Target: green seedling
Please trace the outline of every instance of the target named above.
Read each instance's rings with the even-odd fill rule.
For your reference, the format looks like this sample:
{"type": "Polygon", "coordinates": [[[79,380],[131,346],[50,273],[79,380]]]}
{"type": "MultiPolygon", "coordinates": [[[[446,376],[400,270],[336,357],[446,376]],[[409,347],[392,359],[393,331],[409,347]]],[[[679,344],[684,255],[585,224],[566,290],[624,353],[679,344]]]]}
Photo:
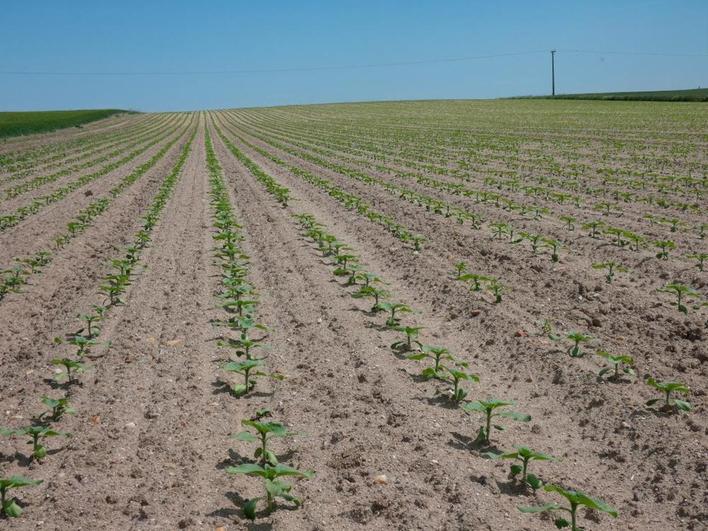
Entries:
{"type": "Polygon", "coordinates": [[[567,489],[552,484],[548,484],[543,487],[546,492],[554,492],[559,494],[565,498],[570,503],[570,508],[564,507],[557,503],[548,503],[538,506],[521,506],[517,508],[522,512],[527,513],[536,513],[558,511],[566,511],[570,516],[571,520],[570,522],[563,518],[558,518],[554,519],[554,523],[557,529],[569,528],[573,531],[583,531],[583,528],[579,527],[577,523],[577,510],[579,506],[583,506],[606,513],[616,518],[618,514],[617,510],[611,507],[601,500],[589,496],[581,492],[567,489]]]}
{"type": "Polygon", "coordinates": [[[469,291],[479,292],[482,288],[481,283],[485,281],[489,281],[493,279],[488,276],[479,274],[469,273],[461,276],[460,280],[470,283],[469,291]]]}
{"type": "Polygon", "coordinates": [[[476,401],[465,403],[461,408],[468,413],[476,412],[485,414],[486,421],[484,426],[480,427],[476,441],[477,443],[489,445],[491,441],[491,428],[493,427],[498,430],[503,431],[504,427],[497,424],[492,425],[492,419],[496,417],[508,418],[514,420],[522,422],[528,422],[532,419],[530,415],[520,413],[512,411],[501,411],[497,412],[498,409],[516,405],[511,401],[504,401],[496,399],[490,399],[486,401],[476,401]]]}
{"type": "Polygon", "coordinates": [[[45,396],[43,396],[41,400],[43,404],[51,410],[42,414],[41,417],[48,416],[52,422],[58,422],[65,414],[72,415],[76,413],[75,409],[70,405],[68,397],[66,397],[55,399],[45,396]]]}
{"type": "Polygon", "coordinates": [[[521,232],[522,237],[514,243],[522,242],[524,238],[529,241],[531,245],[532,252],[534,255],[538,253],[539,248],[543,240],[542,236],[538,234],[533,234],[526,232],[521,232]]]}
{"type": "Polygon", "coordinates": [[[252,359],[252,350],[258,348],[263,348],[264,346],[259,341],[251,339],[242,335],[242,337],[237,339],[225,338],[216,343],[220,346],[232,349],[237,357],[244,357],[247,359],[252,359]]]}
{"type": "Polygon", "coordinates": [[[261,464],[277,465],[278,461],[276,456],[272,451],[268,449],[268,442],[273,438],[284,438],[295,434],[291,432],[280,422],[261,422],[254,420],[242,420],[241,424],[246,427],[251,428],[257,433],[254,434],[249,431],[243,431],[233,435],[231,438],[237,440],[247,442],[258,442],[261,446],[255,450],[254,458],[261,460],[261,464]]]}
{"type": "Polygon", "coordinates": [[[620,372],[631,376],[635,376],[634,365],[634,359],[628,355],[612,355],[605,351],[597,351],[597,354],[609,362],[611,366],[603,368],[599,371],[598,376],[601,377],[610,372],[614,374],[609,378],[616,381],[620,380],[620,372]]]}
{"type": "Polygon", "coordinates": [[[542,334],[549,338],[550,340],[555,341],[559,340],[561,337],[554,333],[553,323],[548,319],[544,319],[541,325],[542,334]]]}
{"type": "Polygon", "coordinates": [[[522,462],[519,464],[512,464],[510,470],[511,477],[514,478],[520,474],[522,483],[529,486],[535,491],[542,486],[542,481],[535,475],[528,472],[528,464],[532,461],[552,461],[556,460],[553,456],[534,451],[525,446],[519,446],[516,451],[499,454],[491,452],[486,453],[485,456],[494,459],[509,459],[522,462]]]}
{"type": "Polygon", "coordinates": [[[231,390],[234,395],[238,397],[244,396],[254,388],[256,383],[255,378],[262,376],[266,376],[274,379],[281,380],[285,377],[276,373],[267,373],[258,369],[264,365],[263,359],[253,358],[238,362],[232,361],[227,363],[223,366],[223,370],[244,376],[244,384],[235,384],[231,386],[231,390]]]}
{"type": "Polygon", "coordinates": [[[442,363],[443,360],[455,362],[453,357],[449,352],[447,348],[427,345],[423,345],[421,348],[421,352],[408,356],[408,359],[418,361],[428,358],[433,359],[433,366],[424,369],[421,373],[423,377],[428,379],[433,378],[439,378],[440,371],[446,367],[442,363]]]}
{"type": "Polygon", "coordinates": [[[664,393],[664,399],[653,399],[646,402],[646,406],[652,406],[663,401],[663,406],[665,409],[669,409],[673,407],[681,411],[690,411],[694,408],[689,402],[679,399],[671,398],[671,393],[681,393],[685,394],[690,392],[690,388],[684,384],[679,382],[659,382],[653,378],[647,378],[647,384],[656,389],[664,393]]]}
{"type": "Polygon", "coordinates": [[[47,456],[47,449],[43,444],[46,439],[57,436],[70,437],[70,434],[54,430],[51,427],[43,425],[33,425],[13,430],[0,428],[0,435],[9,436],[30,436],[28,444],[32,445],[32,451],[31,458],[37,461],[40,461],[47,456]]]}
{"type": "Polygon", "coordinates": [[[422,250],[422,247],[426,240],[426,238],[419,234],[415,234],[417,235],[413,235],[411,239],[412,239],[414,247],[414,251],[419,252],[422,250]]]}
{"type": "Polygon", "coordinates": [[[493,233],[493,237],[500,240],[504,238],[509,232],[509,227],[507,223],[501,222],[495,222],[490,224],[490,229],[491,227],[493,233]]]}
{"type": "Polygon", "coordinates": [[[364,287],[368,287],[374,284],[383,282],[381,278],[377,275],[369,272],[361,272],[356,274],[356,280],[364,282],[364,287]]]}
{"type": "Polygon", "coordinates": [[[594,269],[603,270],[603,268],[606,272],[606,283],[612,283],[616,272],[626,272],[627,268],[623,266],[623,265],[613,261],[606,261],[608,262],[593,263],[592,266],[594,269]]]}
{"type": "Polygon", "coordinates": [[[400,319],[395,315],[398,313],[410,313],[413,311],[408,305],[401,303],[397,303],[383,302],[377,305],[381,311],[387,312],[389,316],[386,321],[386,326],[393,328],[398,327],[400,319]]]}
{"type": "Polygon", "coordinates": [[[467,397],[468,393],[466,390],[461,387],[461,383],[465,381],[471,381],[477,383],[480,381],[479,376],[460,369],[446,368],[448,374],[447,379],[453,387],[450,391],[451,395],[451,400],[457,404],[463,401],[467,397]]]}
{"type": "Polygon", "coordinates": [[[352,263],[348,265],[349,275],[346,284],[347,286],[351,286],[356,285],[360,274],[363,270],[363,266],[358,263],[352,263]]]}
{"type": "Polygon", "coordinates": [[[504,286],[497,280],[493,279],[489,285],[488,288],[495,298],[494,303],[500,303],[502,300],[502,295],[504,290],[504,286]]]}
{"type": "Polygon", "coordinates": [[[580,357],[584,356],[584,352],[582,352],[580,348],[580,344],[587,342],[591,339],[591,336],[587,335],[577,332],[570,332],[566,337],[574,342],[574,345],[569,348],[568,352],[571,357],[580,357]]]}
{"type": "Polygon", "coordinates": [[[75,334],[68,337],[66,342],[76,347],[77,349],[76,355],[81,358],[89,352],[90,347],[99,343],[98,340],[92,337],[88,338],[84,336],[75,334]]]}
{"type": "Polygon", "coordinates": [[[336,259],[338,266],[333,272],[335,276],[351,276],[352,272],[348,266],[357,262],[359,257],[351,254],[339,254],[336,259]]]}
{"type": "Polygon", "coordinates": [[[0,508],[3,515],[10,518],[18,517],[23,513],[22,509],[18,504],[15,498],[8,498],[8,492],[13,489],[17,489],[29,486],[35,486],[41,484],[43,480],[34,480],[20,476],[12,476],[5,478],[0,478],[0,508]]]}
{"type": "Polygon", "coordinates": [[[668,284],[663,288],[662,288],[657,291],[676,294],[677,299],[676,304],[679,311],[685,314],[688,314],[688,309],[683,303],[683,299],[698,297],[698,292],[688,286],[674,282],[668,284]]]}
{"type": "Polygon", "coordinates": [[[61,372],[54,377],[57,382],[65,382],[69,385],[77,383],[76,375],[85,372],[86,366],[81,362],[67,358],[56,358],[51,360],[52,365],[63,367],[65,372],[61,372]]]}
{"type": "Polygon", "coordinates": [[[590,237],[595,238],[599,238],[601,229],[606,224],[599,220],[596,220],[583,224],[582,227],[585,230],[590,230],[590,237]]]}
{"type": "Polygon", "coordinates": [[[374,298],[374,304],[371,309],[371,312],[375,313],[381,311],[380,302],[381,299],[388,296],[388,292],[381,288],[378,288],[372,285],[364,285],[359,288],[359,290],[353,293],[351,297],[358,298],[374,298]]]}
{"type": "Polygon", "coordinates": [[[97,323],[101,321],[102,317],[101,315],[95,313],[93,314],[88,314],[80,315],[79,318],[86,323],[87,328],[86,333],[86,337],[90,339],[94,338],[100,334],[100,328],[97,323]]]}
{"type": "Polygon", "coordinates": [[[227,467],[226,472],[230,474],[243,474],[262,478],[264,482],[265,496],[251,499],[246,501],[243,507],[244,515],[251,520],[255,520],[258,501],[266,500],[266,512],[270,513],[276,508],[276,499],[281,498],[298,506],[302,504],[300,499],[291,494],[292,485],[281,480],[280,477],[310,478],[314,477],[314,472],[308,471],[303,471],[287,466],[280,464],[273,466],[266,464],[263,466],[256,464],[242,464],[235,467],[227,467]]]}
{"type": "Polygon", "coordinates": [[[697,267],[702,273],[704,270],[704,263],[708,258],[708,253],[695,253],[693,254],[687,255],[687,258],[693,259],[697,261],[697,267]]]}
{"type": "Polygon", "coordinates": [[[405,340],[397,341],[391,345],[391,349],[405,352],[409,352],[420,349],[423,345],[417,339],[423,327],[409,327],[397,327],[396,330],[404,333],[406,337],[405,340]]]}
{"type": "Polygon", "coordinates": [[[662,241],[656,241],[654,242],[657,248],[661,249],[656,255],[656,257],[662,259],[667,260],[669,256],[669,251],[676,247],[675,242],[668,240],[662,241]]]}
{"type": "Polygon", "coordinates": [[[572,216],[566,215],[562,215],[558,218],[565,223],[565,228],[570,231],[574,231],[575,227],[574,223],[576,222],[576,218],[572,216]]]}
{"type": "Polygon", "coordinates": [[[460,280],[462,275],[466,270],[467,272],[467,264],[463,261],[454,264],[455,272],[455,279],[460,280]]]}
{"type": "Polygon", "coordinates": [[[543,242],[544,246],[545,246],[551,250],[551,260],[554,262],[558,262],[559,260],[558,250],[561,244],[556,240],[549,238],[543,238],[543,242]]]}

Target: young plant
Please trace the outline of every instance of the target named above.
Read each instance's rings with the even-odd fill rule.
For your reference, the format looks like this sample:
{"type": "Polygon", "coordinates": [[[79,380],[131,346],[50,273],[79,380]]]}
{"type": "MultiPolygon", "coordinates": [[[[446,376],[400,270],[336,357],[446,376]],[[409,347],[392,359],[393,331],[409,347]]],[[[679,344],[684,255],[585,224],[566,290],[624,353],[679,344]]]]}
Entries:
{"type": "Polygon", "coordinates": [[[668,284],[663,288],[662,288],[657,291],[676,294],[677,300],[676,304],[678,310],[686,315],[689,312],[686,306],[682,304],[683,300],[690,297],[698,297],[698,292],[687,286],[679,283],[674,282],[668,284]]]}
{"type": "Polygon", "coordinates": [[[488,452],[485,456],[495,459],[510,459],[521,462],[521,464],[512,464],[510,470],[511,477],[514,478],[520,474],[522,483],[531,487],[534,491],[541,487],[542,481],[535,475],[528,472],[528,464],[532,461],[552,461],[556,460],[553,456],[534,451],[525,446],[519,446],[516,451],[499,454],[488,452]]]}
{"type": "Polygon", "coordinates": [[[67,385],[72,385],[78,382],[76,375],[85,371],[86,366],[81,362],[67,358],[56,358],[51,360],[52,365],[63,367],[65,372],[61,372],[54,377],[57,382],[66,382],[67,385]]]}
{"type": "Polygon", "coordinates": [[[232,439],[247,442],[257,442],[261,445],[256,450],[254,454],[255,458],[260,460],[262,464],[278,465],[278,461],[276,456],[272,451],[268,449],[268,442],[273,438],[282,438],[294,435],[294,433],[289,431],[281,422],[262,422],[255,420],[242,420],[241,424],[246,427],[254,429],[256,433],[254,434],[249,431],[243,431],[231,436],[232,439]]]}
{"type": "Polygon", "coordinates": [[[574,342],[573,346],[569,347],[568,352],[571,357],[580,357],[584,356],[584,352],[581,351],[580,346],[581,343],[585,343],[591,339],[591,336],[587,335],[577,332],[571,332],[566,337],[574,342]]]}
{"type": "Polygon", "coordinates": [[[606,262],[601,262],[592,264],[593,269],[604,270],[606,271],[606,283],[612,283],[616,272],[626,272],[627,268],[623,266],[623,265],[613,261],[608,261],[606,262]]]}
{"type": "Polygon", "coordinates": [[[422,347],[422,343],[417,340],[423,327],[407,327],[397,327],[396,330],[403,332],[406,336],[404,340],[395,342],[391,345],[391,349],[404,352],[411,352],[419,349],[422,347]]]}
{"type": "Polygon", "coordinates": [[[51,411],[43,413],[40,417],[48,416],[52,422],[58,422],[65,414],[72,415],[76,413],[75,409],[70,405],[68,397],[66,397],[55,399],[45,396],[43,396],[41,400],[43,404],[47,406],[51,411]]]}
{"type": "Polygon", "coordinates": [[[47,454],[47,449],[43,444],[45,440],[51,437],[62,436],[69,438],[70,434],[54,430],[51,427],[43,425],[33,425],[14,430],[10,429],[4,429],[0,428],[0,435],[9,436],[30,436],[28,444],[32,445],[32,451],[31,458],[37,461],[41,461],[47,454]]]}
{"type": "Polygon", "coordinates": [[[381,310],[380,303],[381,299],[388,296],[388,292],[381,288],[369,284],[360,287],[359,290],[353,293],[351,297],[358,298],[374,298],[374,304],[370,310],[373,314],[381,310]]]}
{"type": "Polygon", "coordinates": [[[669,256],[669,250],[676,248],[675,242],[668,240],[661,241],[656,241],[654,242],[657,248],[661,249],[656,255],[656,257],[662,259],[667,260],[669,256]]]}
{"type": "Polygon", "coordinates": [[[704,270],[704,263],[708,258],[708,253],[695,253],[693,254],[687,255],[687,258],[693,259],[697,261],[696,265],[699,270],[699,271],[703,272],[704,270]]]}
{"type": "Polygon", "coordinates": [[[617,510],[611,507],[601,500],[589,496],[581,492],[563,488],[552,484],[548,484],[543,487],[546,492],[554,492],[559,494],[565,498],[570,503],[570,508],[564,507],[557,503],[549,503],[539,506],[525,506],[519,507],[520,511],[526,513],[536,513],[558,511],[566,511],[570,516],[571,520],[570,522],[564,518],[556,518],[554,521],[555,526],[559,529],[570,527],[571,531],[582,531],[582,528],[577,525],[577,510],[579,506],[583,506],[606,513],[616,518],[618,514],[617,510]]]}
{"type": "Polygon", "coordinates": [[[458,280],[460,280],[462,275],[466,270],[467,272],[467,265],[464,261],[460,261],[462,262],[459,262],[454,265],[456,277],[454,277],[458,280]]]}
{"type": "Polygon", "coordinates": [[[570,231],[574,230],[575,226],[574,223],[576,222],[576,218],[572,216],[566,215],[562,215],[558,218],[565,223],[565,226],[566,230],[570,231]]]}
{"type": "Polygon", "coordinates": [[[382,302],[378,304],[379,309],[388,313],[389,315],[386,321],[386,325],[392,328],[396,328],[399,324],[400,319],[396,316],[397,312],[406,313],[410,313],[413,311],[410,307],[405,304],[399,303],[382,302]]]}
{"type": "Polygon", "coordinates": [[[551,260],[554,262],[558,262],[559,260],[558,250],[561,245],[559,241],[549,238],[544,238],[543,241],[544,246],[545,246],[551,250],[551,260]]]}
{"type": "Polygon", "coordinates": [[[314,478],[314,472],[300,470],[280,464],[272,466],[267,463],[263,466],[256,464],[245,463],[235,467],[227,467],[226,472],[230,474],[243,474],[262,478],[264,483],[265,495],[245,501],[243,508],[244,514],[249,520],[255,520],[258,501],[265,500],[267,513],[272,512],[276,506],[276,499],[281,498],[298,506],[302,503],[300,499],[291,494],[292,485],[280,479],[288,476],[298,478],[314,478]]]}
{"type": "Polygon", "coordinates": [[[486,421],[484,426],[480,427],[476,441],[477,443],[490,445],[491,429],[493,427],[498,430],[503,431],[504,427],[497,424],[492,425],[492,419],[496,417],[508,418],[522,422],[528,422],[532,419],[530,415],[520,413],[512,411],[501,411],[497,412],[498,409],[516,405],[511,401],[504,401],[496,399],[490,399],[486,401],[476,401],[465,403],[462,407],[465,412],[469,413],[473,412],[484,413],[486,421]]]}
{"type": "Polygon", "coordinates": [[[620,381],[620,372],[633,376],[635,375],[634,366],[634,359],[628,355],[612,355],[605,351],[597,351],[597,354],[605,359],[610,363],[611,367],[605,367],[599,371],[598,376],[601,377],[610,372],[614,373],[608,378],[615,381],[620,381]]]}
{"type": "Polygon", "coordinates": [[[481,283],[485,281],[490,281],[491,277],[479,274],[471,273],[461,275],[460,280],[470,283],[470,291],[478,292],[482,290],[481,283]]]}
{"type": "Polygon", "coordinates": [[[460,386],[463,381],[471,381],[477,383],[480,381],[478,375],[470,373],[460,369],[446,368],[448,374],[447,379],[453,387],[450,391],[452,401],[457,404],[463,401],[469,393],[460,386]]]}
{"type": "Polygon", "coordinates": [[[0,478],[0,512],[7,517],[11,518],[20,516],[23,512],[21,508],[17,503],[15,498],[9,498],[7,493],[11,490],[31,486],[35,486],[41,484],[43,480],[34,480],[20,476],[11,476],[6,478],[0,478]]]}
{"type": "Polygon", "coordinates": [[[489,284],[488,288],[495,298],[494,303],[500,303],[502,300],[502,296],[504,288],[503,284],[500,283],[497,279],[493,279],[489,284]]]}
{"type": "Polygon", "coordinates": [[[662,401],[664,409],[670,409],[673,407],[681,411],[691,411],[693,407],[689,402],[679,399],[671,398],[671,393],[689,393],[690,389],[685,384],[678,382],[659,382],[652,378],[647,378],[647,384],[656,389],[664,393],[664,399],[653,399],[646,402],[646,406],[652,406],[662,401]]]}
{"type": "Polygon", "coordinates": [[[419,361],[428,358],[433,359],[433,366],[425,369],[420,374],[425,378],[438,378],[441,370],[446,368],[442,363],[443,360],[451,361],[454,362],[455,360],[449,352],[447,348],[427,345],[423,345],[421,348],[421,352],[408,356],[408,359],[419,361]]]}
{"type": "Polygon", "coordinates": [[[231,361],[224,364],[223,369],[228,372],[239,374],[243,376],[244,380],[244,384],[235,384],[231,386],[231,391],[235,396],[240,397],[251,391],[256,384],[255,379],[261,376],[266,376],[278,380],[282,380],[283,376],[276,373],[267,373],[258,369],[264,365],[263,359],[256,358],[253,358],[238,362],[231,361]]]}

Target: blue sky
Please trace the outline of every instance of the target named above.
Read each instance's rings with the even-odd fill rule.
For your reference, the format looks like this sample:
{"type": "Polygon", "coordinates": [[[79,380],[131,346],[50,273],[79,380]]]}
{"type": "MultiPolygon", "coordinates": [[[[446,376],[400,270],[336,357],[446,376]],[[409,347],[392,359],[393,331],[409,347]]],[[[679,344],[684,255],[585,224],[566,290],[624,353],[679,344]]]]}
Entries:
{"type": "Polygon", "coordinates": [[[708,86],[708,0],[600,0],[576,1],[386,0],[156,1],[2,1],[0,44],[0,110],[120,107],[146,111],[181,110],[302,103],[392,99],[450,98],[486,98],[550,92],[550,48],[557,48],[557,92],[670,89],[708,86]],[[529,51],[523,55],[461,61],[370,68],[225,74],[213,71],[350,65],[431,60],[529,51]],[[19,72],[183,72],[177,75],[15,75],[19,72]],[[701,56],[586,54],[569,50],[589,50],[670,54],[705,54],[701,56]]]}

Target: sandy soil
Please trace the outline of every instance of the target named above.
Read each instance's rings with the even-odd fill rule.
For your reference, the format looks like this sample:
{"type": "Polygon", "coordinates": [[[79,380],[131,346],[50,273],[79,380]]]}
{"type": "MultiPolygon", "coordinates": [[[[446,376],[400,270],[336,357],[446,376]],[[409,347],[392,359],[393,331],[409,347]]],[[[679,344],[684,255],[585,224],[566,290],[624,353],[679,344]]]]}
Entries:
{"type": "MultiPolygon", "coordinates": [[[[472,230],[374,187],[269,146],[231,115],[202,115],[192,149],[121,306],[109,311],[81,385],[71,392],[76,415],[63,418],[59,427],[74,436],[49,440],[50,454],[41,464],[27,462],[24,440],[0,438],[0,471],[44,480],[44,484],[16,492],[26,510],[22,518],[0,521],[8,529],[384,529],[551,529],[550,519],[520,513],[516,507],[553,499],[547,493],[532,494],[507,477],[508,463],[482,458],[486,449],[473,442],[482,417],[466,415],[445,397],[446,384],[418,377],[424,363],[411,361],[389,348],[401,335],[385,327],[382,315],[369,313],[371,302],[351,298],[353,289],[332,274],[333,265],[302,232],[293,214],[311,213],[385,282],[392,299],[415,309],[403,322],[424,327],[421,341],[447,347],[481,377],[479,384],[467,384],[472,399],[492,397],[517,401],[516,409],[533,416],[528,424],[505,420],[506,432],[496,432],[491,449],[506,450],[522,444],[558,457],[557,461],[531,465],[544,480],[582,489],[619,509],[619,518],[580,511],[586,529],[703,529],[706,520],[705,309],[682,316],[656,288],[676,277],[706,292],[706,277],[683,259],[657,261],[650,250],[631,255],[630,270],[610,285],[589,265],[600,257],[629,259],[626,252],[576,233],[570,237],[548,219],[524,220],[457,196],[429,190],[349,156],[330,159],[463,206],[569,240],[559,262],[492,238],[488,229],[472,230]],[[208,127],[244,237],[242,247],[250,257],[248,279],[258,290],[257,320],[267,325],[267,369],[287,376],[283,381],[259,380],[256,390],[241,400],[222,390],[224,352],[217,344],[219,271],[213,258],[212,221],[204,138],[208,127]],[[266,407],[298,435],[273,443],[281,461],[317,473],[313,479],[293,482],[305,505],[299,510],[280,510],[250,525],[238,508],[243,499],[261,494],[256,479],[228,475],[224,468],[250,460],[253,446],[229,438],[257,409],[266,407]],[[419,254],[384,230],[238,140],[233,132],[291,165],[321,175],[429,240],[419,254]],[[588,352],[601,347],[635,356],[638,376],[618,383],[597,380],[600,357],[569,358],[567,341],[552,342],[541,330],[541,321],[550,318],[559,334],[578,329],[593,335],[588,352]],[[688,414],[655,413],[642,404],[656,394],[642,381],[648,375],[689,383],[694,411],[688,414]],[[224,145],[210,122],[214,117],[229,140],[292,193],[288,207],[282,207],[224,145]],[[451,275],[453,263],[465,259],[475,272],[497,275],[509,289],[499,305],[487,294],[471,293],[451,275]]],[[[1,426],[19,427],[42,408],[39,397],[61,393],[48,384],[51,358],[70,351],[52,340],[80,327],[76,316],[100,301],[97,284],[138,228],[140,220],[187,138],[185,134],[157,166],[119,197],[102,217],[68,246],[20,292],[0,301],[0,391],[3,397],[1,426]]],[[[41,247],[79,206],[78,195],[69,197],[3,234],[9,255],[41,247]]],[[[621,220],[637,231],[645,228],[631,206],[621,220]]],[[[104,191],[121,176],[119,170],[90,186],[104,191]]]]}

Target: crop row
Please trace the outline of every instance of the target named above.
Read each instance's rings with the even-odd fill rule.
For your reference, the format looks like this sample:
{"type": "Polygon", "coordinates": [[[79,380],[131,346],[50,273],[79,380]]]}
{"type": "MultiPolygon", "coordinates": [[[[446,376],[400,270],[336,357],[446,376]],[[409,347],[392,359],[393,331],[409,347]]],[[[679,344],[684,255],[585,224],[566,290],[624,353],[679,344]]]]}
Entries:
{"type": "Polygon", "coordinates": [[[118,160],[113,161],[103,166],[94,172],[84,175],[49,194],[35,198],[29,204],[15,210],[13,213],[0,215],[0,233],[15,226],[28,217],[38,212],[43,208],[62,199],[74,191],[128,163],[147,151],[152,147],[176,132],[174,128],[164,132],[160,133],[157,137],[118,160]]]}
{"type": "Polygon", "coordinates": [[[44,157],[39,158],[31,164],[26,164],[22,170],[0,176],[0,182],[7,183],[20,180],[39,171],[49,171],[59,165],[74,164],[96,156],[101,153],[110,150],[147,132],[156,130],[175,120],[175,115],[165,115],[158,118],[138,122],[124,128],[101,135],[93,135],[83,139],[81,147],[78,151],[72,151],[68,153],[60,148],[61,144],[50,144],[54,149],[44,157]]]}
{"type": "MultiPolygon", "coordinates": [[[[164,179],[143,220],[142,225],[134,237],[133,243],[125,248],[121,257],[111,260],[112,271],[103,278],[98,292],[103,298],[101,303],[92,305],[90,312],[79,316],[82,326],[78,331],[69,333],[65,337],[54,340],[57,345],[68,345],[74,349],[74,354],[53,358],[50,363],[57,368],[51,388],[63,390],[63,395],[59,397],[42,396],[41,401],[47,409],[32,418],[31,425],[19,428],[0,428],[0,435],[29,438],[32,450],[28,461],[41,464],[48,455],[48,439],[56,437],[70,437],[71,434],[58,430],[58,424],[65,416],[78,414],[71,403],[75,387],[81,386],[80,377],[89,367],[85,362],[93,347],[101,344],[101,325],[109,311],[113,308],[124,303],[121,297],[133,280],[135,268],[143,251],[149,244],[151,234],[179,179],[195,135],[196,130],[185,144],[175,165],[164,179]]],[[[7,496],[9,490],[41,484],[42,480],[35,480],[20,476],[0,477],[0,493],[2,497],[1,513],[7,517],[19,517],[23,511],[15,499],[7,496]]]]}
{"type": "MultiPolygon", "coordinates": [[[[218,294],[219,304],[224,312],[224,318],[213,322],[224,331],[217,344],[229,352],[229,358],[221,367],[223,371],[240,379],[237,383],[218,381],[219,385],[225,386],[234,397],[245,398],[255,386],[258,378],[265,377],[279,381],[283,376],[275,372],[267,372],[265,368],[266,357],[256,355],[265,348],[263,332],[267,332],[267,327],[257,321],[256,310],[258,302],[255,288],[248,280],[248,257],[239,244],[244,238],[240,226],[236,220],[223,177],[222,169],[214,151],[208,131],[205,138],[207,165],[209,176],[211,203],[213,210],[213,225],[217,231],[213,237],[216,243],[215,256],[221,270],[221,286],[218,294]]],[[[254,453],[255,462],[245,462],[225,468],[228,474],[251,476],[262,479],[264,496],[244,500],[242,509],[246,517],[255,521],[259,502],[264,500],[266,514],[274,511],[278,497],[299,506],[303,502],[292,493],[292,485],[283,480],[284,477],[309,478],[314,477],[314,472],[300,470],[280,462],[268,443],[274,438],[282,438],[292,435],[282,423],[266,419],[272,415],[268,409],[259,409],[252,418],[242,420],[242,425],[248,429],[231,435],[234,440],[258,444],[254,453]]],[[[271,194],[278,195],[278,188],[270,187],[271,194]]],[[[260,182],[268,187],[270,183],[267,179],[260,182]]]]}
{"type": "MultiPolygon", "coordinates": [[[[140,145],[145,141],[149,141],[160,136],[163,132],[163,126],[157,126],[138,134],[130,134],[128,144],[121,140],[112,145],[115,149],[107,153],[102,153],[99,157],[93,158],[83,163],[72,165],[47,175],[42,175],[35,177],[28,181],[3,190],[4,200],[12,199],[32,190],[37,189],[49,183],[54,182],[60,178],[94,166],[118,156],[140,145]]],[[[93,151],[88,153],[92,155],[93,151]]]]}
{"type": "MultiPolygon", "coordinates": [[[[399,185],[393,184],[385,180],[372,177],[360,171],[321,159],[307,153],[303,153],[258,134],[252,133],[261,140],[278,149],[312,163],[365,183],[380,186],[390,193],[417,205],[423,206],[430,212],[446,217],[455,219],[460,223],[470,219],[472,227],[478,229],[483,221],[482,216],[468,210],[455,207],[444,201],[424,195],[399,185]]],[[[497,221],[488,223],[494,237],[502,240],[506,238],[511,243],[529,242],[532,253],[537,254],[539,248],[548,248],[552,261],[558,261],[558,251],[562,243],[552,237],[527,231],[518,231],[509,223],[497,221]]],[[[612,237],[611,242],[620,248],[629,249],[628,243],[632,242],[632,250],[639,251],[646,238],[633,232],[608,225],[600,220],[583,223],[583,228],[589,230],[591,238],[598,238],[602,233],[612,237]]],[[[521,209],[507,200],[502,200],[499,194],[480,193],[467,190],[460,186],[442,182],[428,177],[418,176],[418,182],[432,188],[442,188],[447,192],[476,197],[478,203],[489,203],[505,210],[521,209]]],[[[676,248],[676,243],[671,240],[654,240],[654,244],[658,250],[656,257],[665,259],[669,257],[668,250],[676,248]]],[[[684,256],[696,261],[698,267],[701,271],[707,255],[699,250],[693,250],[684,256]]],[[[573,231],[577,220],[569,216],[561,216],[566,230],[573,231]]],[[[280,160],[266,151],[247,143],[254,150],[274,161],[280,160]]],[[[531,208],[532,219],[537,219],[543,216],[543,209],[531,208]]],[[[618,270],[624,268],[623,264],[618,264],[618,270]]],[[[674,224],[671,230],[678,230],[674,224]]],[[[246,142],[243,138],[239,137],[242,142],[246,142]]]]}
{"type": "MultiPolygon", "coordinates": [[[[169,150],[182,136],[177,136],[160,149],[157,153],[126,176],[103,197],[95,200],[82,210],[71,220],[67,224],[66,230],[54,238],[55,250],[63,248],[74,238],[86,230],[92,224],[94,219],[106,211],[115,199],[123,192],[143,176],[163,158],[169,150]]],[[[19,291],[23,285],[29,281],[30,276],[38,272],[52,261],[54,255],[51,250],[46,249],[37,252],[28,257],[16,258],[14,266],[0,271],[0,302],[8,293],[19,291]]]]}

